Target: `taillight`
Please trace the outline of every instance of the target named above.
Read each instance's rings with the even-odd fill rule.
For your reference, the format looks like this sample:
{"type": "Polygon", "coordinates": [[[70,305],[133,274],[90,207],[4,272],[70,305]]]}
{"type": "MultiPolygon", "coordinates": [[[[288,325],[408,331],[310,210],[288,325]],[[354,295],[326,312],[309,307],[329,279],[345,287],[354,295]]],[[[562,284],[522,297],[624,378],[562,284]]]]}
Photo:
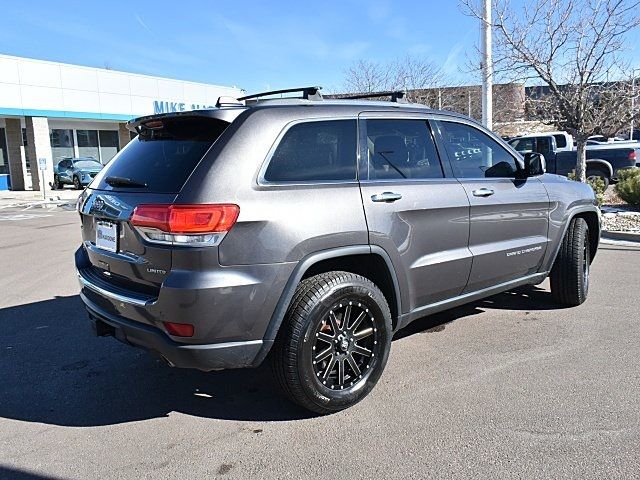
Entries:
{"type": "Polygon", "coordinates": [[[232,204],[178,205],[170,205],[158,204],[152,205],[145,204],[137,206],[134,210],[130,222],[149,242],[182,245],[217,245],[236,222],[239,212],[239,206],[232,204]]]}
{"type": "Polygon", "coordinates": [[[637,152],[634,150],[633,150],[629,153],[628,158],[631,161],[636,161],[637,159],[637,152]]]}

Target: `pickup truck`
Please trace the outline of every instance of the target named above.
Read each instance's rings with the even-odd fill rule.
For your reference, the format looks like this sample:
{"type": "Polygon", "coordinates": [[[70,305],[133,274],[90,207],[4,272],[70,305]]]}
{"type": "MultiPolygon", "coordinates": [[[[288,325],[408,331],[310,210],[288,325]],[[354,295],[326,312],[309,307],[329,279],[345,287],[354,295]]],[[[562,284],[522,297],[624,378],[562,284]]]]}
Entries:
{"type": "MultiPolygon", "coordinates": [[[[607,188],[611,182],[617,182],[618,172],[623,169],[635,168],[639,157],[640,149],[640,143],[626,143],[620,144],[613,143],[605,145],[591,146],[586,147],[587,167],[587,179],[601,178],[607,188]]],[[[577,158],[577,150],[562,151],[557,148],[555,135],[541,135],[539,136],[528,136],[511,139],[508,143],[521,154],[536,152],[542,154],[545,159],[547,172],[565,176],[575,169],[577,158]]]]}
{"type": "MultiPolygon", "coordinates": [[[[531,139],[536,138],[540,136],[553,136],[556,142],[556,152],[571,151],[575,149],[575,146],[573,138],[568,132],[564,131],[551,131],[549,132],[544,132],[544,134],[534,134],[520,135],[508,140],[519,140],[526,143],[531,139]]],[[[520,143],[518,142],[514,142],[515,144],[520,143]]]]}

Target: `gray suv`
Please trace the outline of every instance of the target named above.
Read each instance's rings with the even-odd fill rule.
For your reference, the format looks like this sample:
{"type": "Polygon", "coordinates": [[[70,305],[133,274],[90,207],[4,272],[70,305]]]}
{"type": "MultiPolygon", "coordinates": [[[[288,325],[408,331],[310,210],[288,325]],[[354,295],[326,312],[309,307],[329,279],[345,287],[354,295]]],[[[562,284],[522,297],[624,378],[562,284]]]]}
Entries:
{"type": "Polygon", "coordinates": [[[82,298],[96,332],[154,352],[172,366],[208,370],[258,366],[269,356],[277,381],[291,399],[314,412],[327,413],[349,407],[366,396],[383,373],[394,332],[418,318],[523,285],[540,283],[550,275],[552,295],[562,306],[584,303],[589,288],[589,271],[600,237],[600,215],[590,186],[545,173],[543,156],[534,152],[523,157],[502,140],[467,117],[403,102],[402,94],[393,94],[392,102],[359,99],[324,100],[316,87],[291,90],[300,97],[266,100],[263,95],[218,101],[217,108],[142,117],[127,124],[137,135],[93,180],[78,200],[83,241],[75,256],[82,298]]]}

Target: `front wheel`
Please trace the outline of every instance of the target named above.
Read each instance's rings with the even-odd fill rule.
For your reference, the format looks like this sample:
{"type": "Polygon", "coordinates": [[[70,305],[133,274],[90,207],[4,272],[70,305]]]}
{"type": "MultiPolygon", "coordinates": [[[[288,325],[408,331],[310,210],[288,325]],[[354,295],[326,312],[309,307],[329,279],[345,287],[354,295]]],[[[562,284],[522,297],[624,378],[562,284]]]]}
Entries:
{"type": "Polygon", "coordinates": [[[272,366],[275,377],[286,395],[292,400],[307,409],[322,414],[332,413],[352,406],[364,398],[373,388],[382,374],[389,354],[392,334],[391,314],[385,297],[375,284],[366,278],[349,272],[335,271],[317,275],[306,279],[298,286],[284,320],[272,352],[272,366]]]}
{"type": "Polygon", "coordinates": [[[74,188],[77,190],[81,190],[82,189],[82,185],[79,178],[76,176],[74,176],[73,181],[74,188]]]}
{"type": "Polygon", "coordinates": [[[582,218],[574,218],[570,223],[551,271],[550,278],[551,292],[554,299],[558,304],[569,306],[578,306],[584,302],[588,294],[591,256],[589,238],[589,229],[586,221],[582,218]]]}

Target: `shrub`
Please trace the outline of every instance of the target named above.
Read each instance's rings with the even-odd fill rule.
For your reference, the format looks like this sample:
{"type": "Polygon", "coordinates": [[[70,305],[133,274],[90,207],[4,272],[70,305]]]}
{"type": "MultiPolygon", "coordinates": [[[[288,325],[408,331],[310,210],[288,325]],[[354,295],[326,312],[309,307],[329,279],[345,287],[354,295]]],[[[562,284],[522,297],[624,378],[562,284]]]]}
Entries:
{"type": "MultiPolygon", "coordinates": [[[[590,185],[594,192],[597,203],[601,206],[604,201],[604,195],[606,188],[604,181],[600,178],[596,178],[592,180],[587,180],[587,183],[590,185]]],[[[575,171],[570,172],[567,176],[570,180],[576,180],[576,176],[575,171]]]]}
{"type": "Polygon", "coordinates": [[[616,189],[619,196],[628,203],[634,205],[640,205],[640,169],[636,168],[632,169],[619,170],[618,174],[618,182],[616,185],[616,189]]]}

